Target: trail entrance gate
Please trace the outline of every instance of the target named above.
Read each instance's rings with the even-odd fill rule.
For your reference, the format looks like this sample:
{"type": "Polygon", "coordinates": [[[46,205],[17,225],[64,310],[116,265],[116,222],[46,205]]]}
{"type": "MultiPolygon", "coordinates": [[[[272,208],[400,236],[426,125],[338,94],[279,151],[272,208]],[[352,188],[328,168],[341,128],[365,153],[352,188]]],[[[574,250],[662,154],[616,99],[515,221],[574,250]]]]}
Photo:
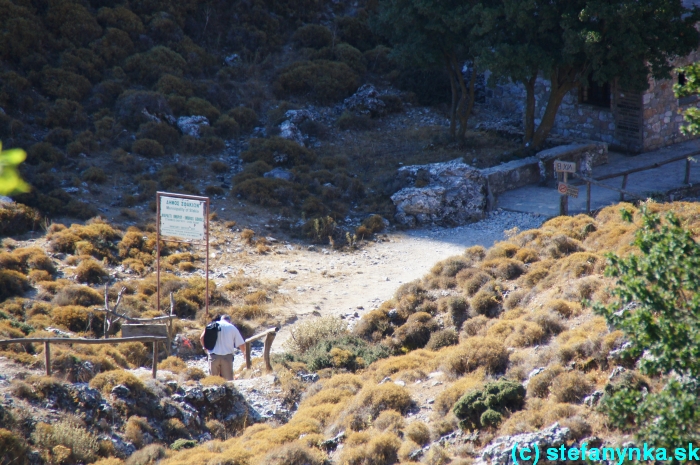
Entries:
{"type": "Polygon", "coordinates": [[[207,320],[209,316],[209,211],[210,201],[208,197],[204,197],[162,192],[156,192],[157,218],[157,239],[156,243],[157,253],[156,261],[157,265],[157,310],[160,311],[160,247],[161,235],[175,239],[166,239],[170,242],[191,244],[197,242],[201,245],[203,241],[206,247],[205,264],[205,308],[207,320]]]}

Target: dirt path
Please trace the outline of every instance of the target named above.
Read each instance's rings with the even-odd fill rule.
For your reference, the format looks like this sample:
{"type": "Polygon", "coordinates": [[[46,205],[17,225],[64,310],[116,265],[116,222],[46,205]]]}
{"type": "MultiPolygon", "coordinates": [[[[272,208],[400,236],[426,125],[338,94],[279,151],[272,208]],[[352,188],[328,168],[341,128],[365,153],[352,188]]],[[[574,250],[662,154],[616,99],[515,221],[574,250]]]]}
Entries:
{"type": "MultiPolygon", "coordinates": [[[[324,315],[346,316],[350,321],[379,306],[383,301],[391,298],[399,285],[424,276],[437,261],[462,253],[466,247],[477,245],[488,247],[505,238],[504,231],[516,227],[522,230],[538,227],[545,217],[509,212],[495,212],[481,222],[454,228],[430,228],[388,234],[379,241],[370,243],[358,251],[344,252],[318,247],[303,247],[296,244],[281,244],[274,246],[277,253],[255,257],[247,261],[242,267],[246,275],[267,279],[281,279],[280,293],[287,298],[277,308],[280,319],[284,323],[273,347],[275,351],[281,351],[285,340],[289,337],[289,327],[293,322],[324,315]]],[[[223,252],[218,263],[238,262],[233,254],[223,252]]]]}

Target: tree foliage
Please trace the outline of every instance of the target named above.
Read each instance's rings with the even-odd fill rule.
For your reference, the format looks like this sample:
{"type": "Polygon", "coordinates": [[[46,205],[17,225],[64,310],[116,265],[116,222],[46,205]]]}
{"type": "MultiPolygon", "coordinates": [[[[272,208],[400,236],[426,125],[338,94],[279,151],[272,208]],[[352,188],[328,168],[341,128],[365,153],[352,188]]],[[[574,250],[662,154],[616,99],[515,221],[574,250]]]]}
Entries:
{"type": "MultiPolygon", "coordinates": [[[[700,62],[677,69],[677,73],[682,73],[685,77],[685,84],[674,84],[674,91],[676,98],[680,98],[692,96],[700,94],[700,62]]],[[[690,107],[684,113],[684,119],[687,124],[681,127],[681,132],[685,135],[694,135],[700,133],[700,109],[696,107],[690,107]]]]}
{"type": "Polygon", "coordinates": [[[567,93],[581,85],[587,85],[589,77],[599,84],[616,80],[620,88],[634,90],[646,89],[649,74],[656,78],[668,77],[671,68],[670,61],[679,56],[685,56],[698,46],[700,38],[694,26],[700,17],[697,9],[687,10],[681,0],[652,0],[644,2],[629,0],[498,0],[487,5],[480,20],[488,45],[481,49],[480,58],[494,73],[496,77],[523,83],[527,89],[526,140],[537,148],[545,141],[554,124],[558,109],[567,93]],[[535,128],[535,83],[538,75],[548,78],[551,85],[546,108],[539,126],[535,128]]]}
{"type": "Polygon", "coordinates": [[[17,166],[26,159],[26,152],[20,149],[14,149],[2,151],[2,145],[0,141],[0,195],[7,195],[25,192],[29,192],[30,186],[22,179],[17,170],[17,166]]]}
{"type": "MultiPolygon", "coordinates": [[[[623,331],[630,343],[625,355],[639,360],[640,370],[646,375],[662,378],[664,387],[656,392],[648,393],[633,385],[624,385],[607,394],[603,405],[615,426],[634,431],[640,439],[658,447],[673,447],[700,439],[700,405],[698,380],[700,376],[700,247],[673,213],[668,213],[663,221],[659,215],[650,213],[646,205],[641,210],[641,228],[637,231],[634,243],[641,253],[624,258],[609,254],[606,275],[617,278],[617,285],[612,294],[617,299],[608,306],[594,305],[594,311],[605,316],[610,325],[623,331]]],[[[631,222],[633,215],[623,209],[623,217],[631,222]]]]}
{"type": "Polygon", "coordinates": [[[473,0],[466,1],[450,0],[380,0],[378,11],[372,22],[374,31],[389,41],[394,48],[392,54],[403,66],[416,66],[426,68],[444,67],[449,77],[452,91],[450,133],[455,138],[457,118],[460,124],[459,135],[462,139],[466,131],[467,123],[473,107],[476,76],[476,67],[472,66],[468,84],[465,80],[462,72],[465,60],[473,59],[475,46],[479,35],[477,13],[481,7],[481,2],[473,0]]]}

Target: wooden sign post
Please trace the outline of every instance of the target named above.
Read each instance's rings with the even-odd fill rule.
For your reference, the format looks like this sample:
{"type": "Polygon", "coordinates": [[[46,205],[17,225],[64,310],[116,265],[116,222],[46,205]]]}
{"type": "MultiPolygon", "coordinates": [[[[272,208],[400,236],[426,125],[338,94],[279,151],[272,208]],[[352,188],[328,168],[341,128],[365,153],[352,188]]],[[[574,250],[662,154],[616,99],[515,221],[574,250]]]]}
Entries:
{"type": "Polygon", "coordinates": [[[205,268],[205,308],[207,320],[209,316],[209,212],[210,202],[209,197],[204,197],[162,192],[156,192],[157,218],[157,240],[156,244],[157,254],[156,260],[157,266],[157,310],[160,311],[160,243],[161,235],[178,238],[174,242],[191,244],[191,241],[204,241],[206,245],[205,268]]]}
{"type": "Polygon", "coordinates": [[[558,160],[554,160],[554,171],[556,172],[558,180],[558,192],[561,194],[560,199],[560,215],[568,215],[568,196],[578,197],[578,189],[567,184],[568,180],[568,173],[576,173],[576,162],[569,162],[558,160]]]}

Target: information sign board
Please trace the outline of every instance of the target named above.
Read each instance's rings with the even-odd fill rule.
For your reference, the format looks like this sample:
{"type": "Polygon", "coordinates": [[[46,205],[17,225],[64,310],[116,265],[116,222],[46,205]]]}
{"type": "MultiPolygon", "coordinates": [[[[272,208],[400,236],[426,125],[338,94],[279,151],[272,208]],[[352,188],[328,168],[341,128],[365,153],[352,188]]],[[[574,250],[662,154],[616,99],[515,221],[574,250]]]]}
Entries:
{"type": "Polygon", "coordinates": [[[169,197],[165,195],[160,195],[160,233],[165,236],[176,237],[185,240],[205,240],[205,201],[187,199],[175,197],[169,197]]]}

